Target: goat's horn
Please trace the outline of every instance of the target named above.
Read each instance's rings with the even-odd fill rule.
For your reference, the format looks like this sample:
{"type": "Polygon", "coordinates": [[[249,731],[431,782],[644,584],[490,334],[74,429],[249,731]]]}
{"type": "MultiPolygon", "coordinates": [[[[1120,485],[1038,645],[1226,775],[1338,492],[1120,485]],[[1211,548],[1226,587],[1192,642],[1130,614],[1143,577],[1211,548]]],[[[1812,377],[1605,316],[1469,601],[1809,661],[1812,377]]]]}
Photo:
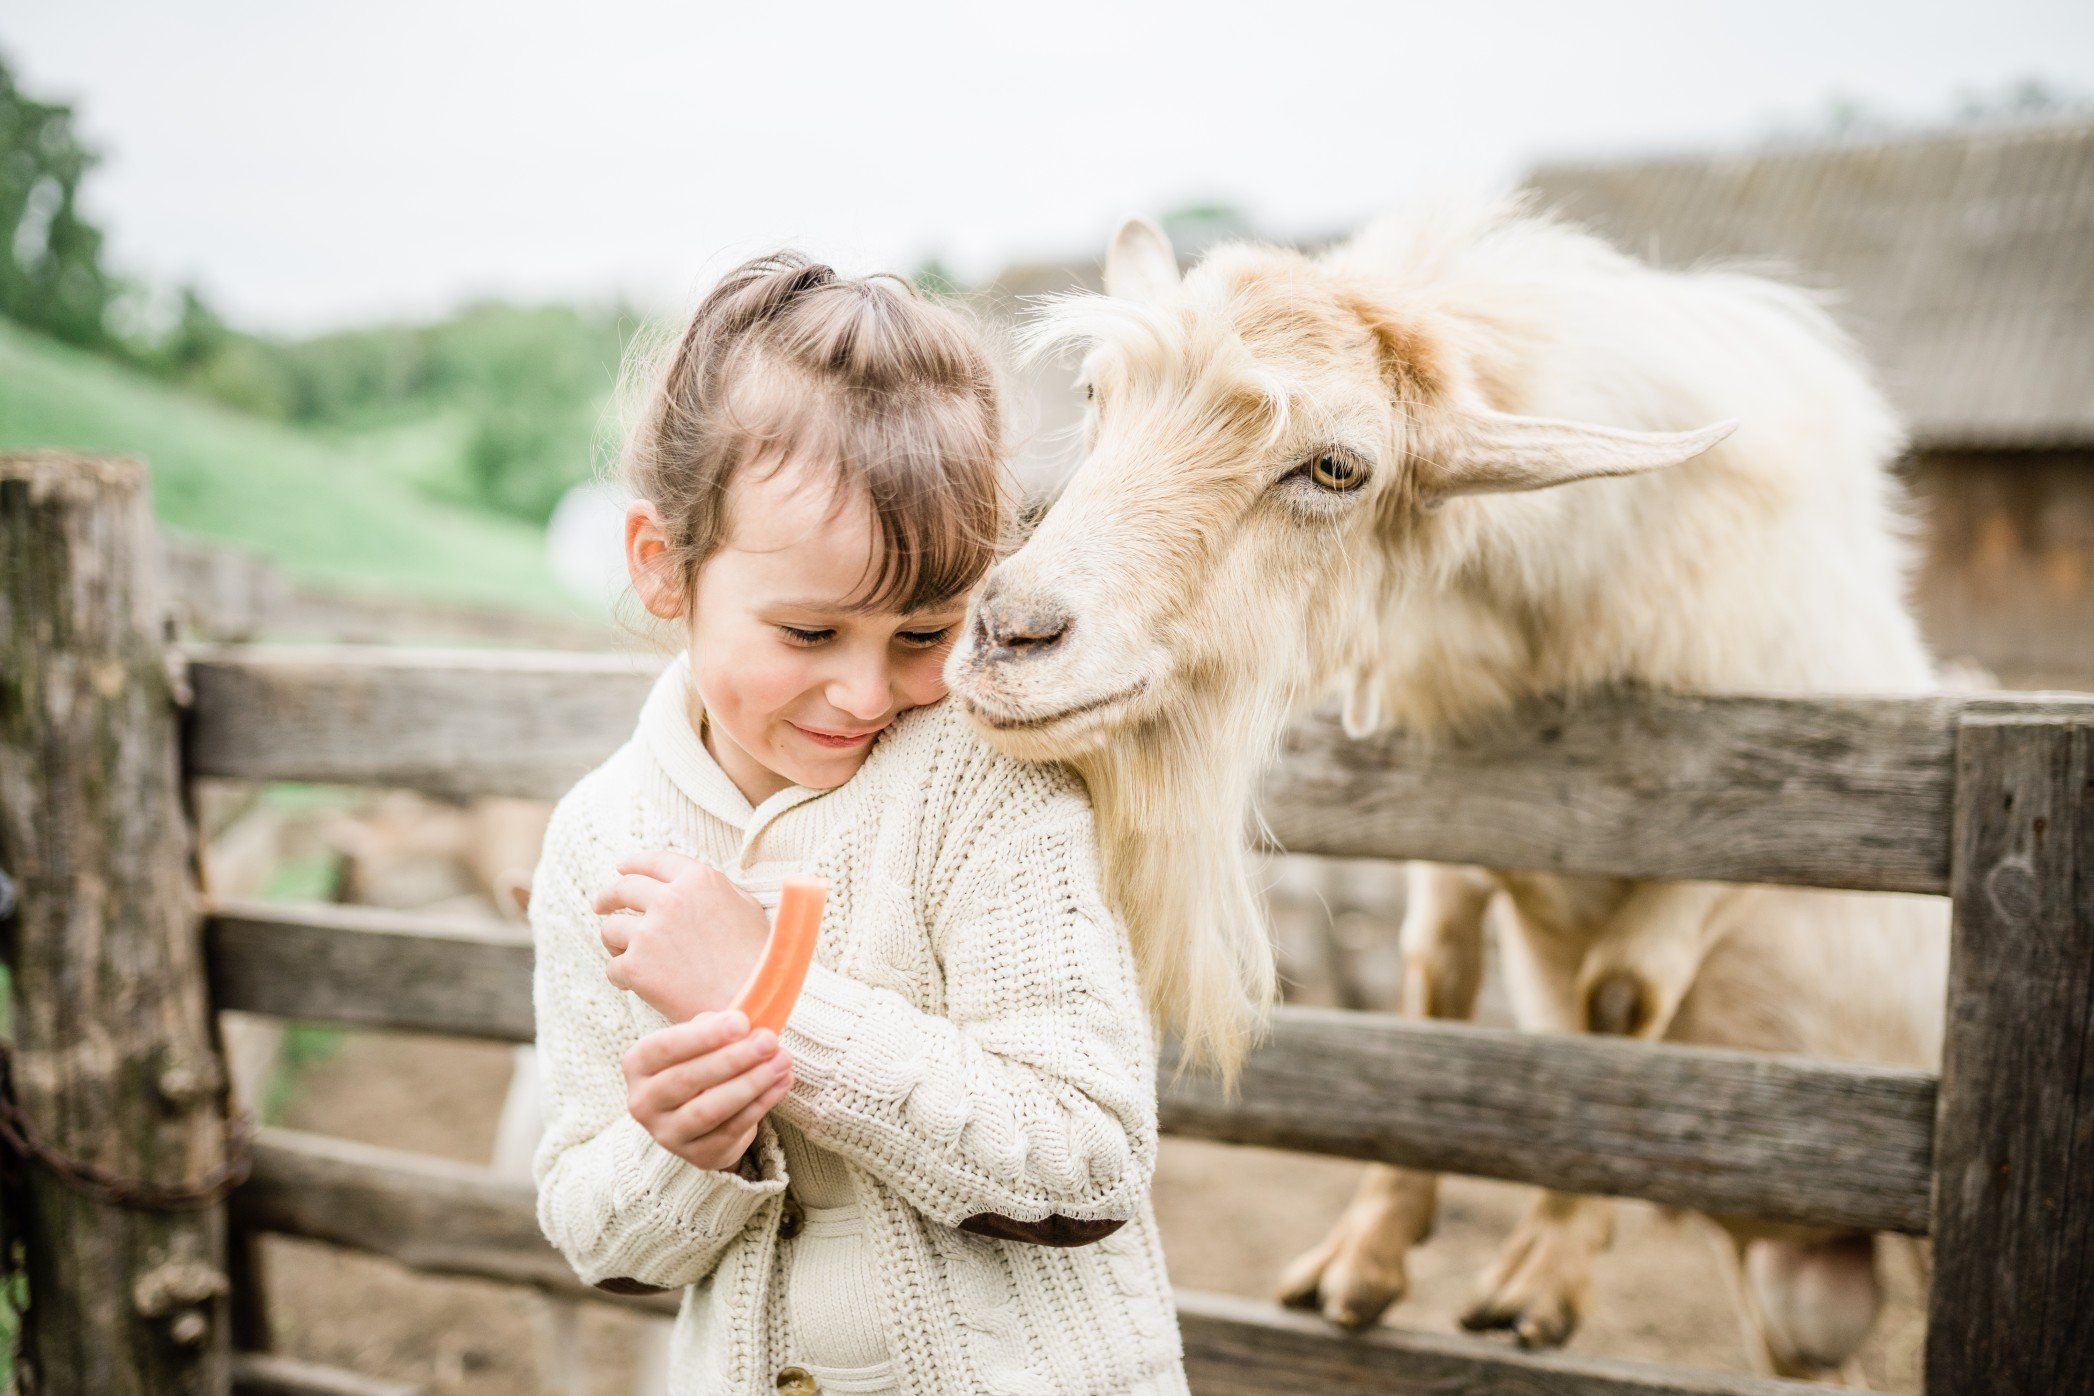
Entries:
{"type": "Polygon", "coordinates": [[[1466,414],[1444,449],[1422,463],[1428,494],[1440,496],[1532,490],[1589,478],[1632,474],[1673,466],[1702,454],[1732,435],[1739,423],[1730,420],[1685,432],[1646,432],[1488,411],[1466,414]]]}

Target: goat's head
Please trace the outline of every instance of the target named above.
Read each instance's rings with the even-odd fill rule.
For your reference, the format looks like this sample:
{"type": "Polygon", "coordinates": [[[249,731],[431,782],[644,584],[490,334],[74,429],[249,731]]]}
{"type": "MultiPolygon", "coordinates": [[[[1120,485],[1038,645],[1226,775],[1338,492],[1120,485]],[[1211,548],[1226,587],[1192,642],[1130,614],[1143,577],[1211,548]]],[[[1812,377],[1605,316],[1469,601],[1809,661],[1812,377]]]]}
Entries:
{"type": "Polygon", "coordinates": [[[1502,394],[1488,327],[1443,315],[1424,292],[1407,299],[1350,270],[1277,249],[1240,246],[1218,250],[1181,281],[1169,242],[1140,219],[1119,230],[1106,261],[1106,294],[1057,300],[1030,330],[1035,346],[1082,345],[1088,454],[1029,542],[992,572],[947,672],[967,711],[1001,747],[1027,757],[1068,759],[1131,731],[1217,702],[1285,711],[1325,688],[1371,631],[1380,578],[1403,561],[1405,541],[1435,505],[1453,496],[1529,489],[1668,466],[1701,453],[1729,434],[1731,423],[1680,433],[1636,432],[1516,415],[1487,405],[1502,394]]]}
{"type": "Polygon", "coordinates": [[[1709,449],[1731,426],[1680,433],[1638,433],[1514,415],[1489,405],[1510,398],[1491,326],[1445,312],[1427,290],[1398,291],[1357,270],[1278,249],[1239,246],[1216,251],[1183,279],[1163,233],[1139,220],[1120,229],[1107,256],[1105,294],[1053,302],[1030,332],[1035,346],[1081,345],[1088,454],[1028,542],[991,572],[945,671],[954,694],[990,740],[1014,756],[1075,761],[1090,779],[1104,829],[1108,870],[1142,956],[1153,1004],[1186,1029],[1191,1055],[1230,1065],[1273,991],[1273,968],[1242,837],[1257,778],[1289,712],[1371,657],[1379,605],[1437,504],[1459,495],[1522,490],[1667,466],[1709,449]]]}

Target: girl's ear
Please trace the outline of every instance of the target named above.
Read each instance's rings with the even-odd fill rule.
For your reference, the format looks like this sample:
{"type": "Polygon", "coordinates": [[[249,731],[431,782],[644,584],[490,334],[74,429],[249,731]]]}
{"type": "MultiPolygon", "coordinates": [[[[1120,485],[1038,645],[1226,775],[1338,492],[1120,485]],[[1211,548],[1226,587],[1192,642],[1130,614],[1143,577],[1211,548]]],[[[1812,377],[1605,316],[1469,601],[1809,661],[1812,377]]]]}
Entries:
{"type": "Polygon", "coordinates": [[[660,619],[673,620],[680,618],[684,608],[683,586],[673,571],[672,555],[666,533],[652,504],[645,501],[636,501],[627,507],[624,523],[625,555],[632,584],[642,603],[650,613],[660,619]]]}

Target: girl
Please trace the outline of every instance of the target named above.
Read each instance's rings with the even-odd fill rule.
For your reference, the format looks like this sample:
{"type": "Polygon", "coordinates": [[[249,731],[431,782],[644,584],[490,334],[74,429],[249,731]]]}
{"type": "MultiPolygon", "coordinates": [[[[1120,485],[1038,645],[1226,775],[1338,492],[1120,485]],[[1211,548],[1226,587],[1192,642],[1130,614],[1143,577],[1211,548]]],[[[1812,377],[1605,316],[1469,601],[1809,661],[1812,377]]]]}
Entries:
{"type": "Polygon", "coordinates": [[[997,403],[988,359],[960,320],[890,279],[847,280],[789,253],[743,265],[708,296],[673,349],[629,454],[628,569],[645,606],[687,628],[688,647],[654,685],[631,740],[559,802],[534,881],[535,993],[548,1125],[534,1162],[542,1227],[584,1278],[609,1290],[684,1289],[671,1355],[672,1392],[1182,1393],[1180,1346],[1148,1192],[1156,1151],[1155,1055],[1126,935],[1102,900],[1090,809],[1080,783],[1059,768],[1013,763],[973,738],[944,696],[940,664],[1004,524],[997,403]],[[726,1007],[758,957],[783,876],[825,875],[830,895],[815,962],[783,1032],[755,1031],[726,1007]]]}

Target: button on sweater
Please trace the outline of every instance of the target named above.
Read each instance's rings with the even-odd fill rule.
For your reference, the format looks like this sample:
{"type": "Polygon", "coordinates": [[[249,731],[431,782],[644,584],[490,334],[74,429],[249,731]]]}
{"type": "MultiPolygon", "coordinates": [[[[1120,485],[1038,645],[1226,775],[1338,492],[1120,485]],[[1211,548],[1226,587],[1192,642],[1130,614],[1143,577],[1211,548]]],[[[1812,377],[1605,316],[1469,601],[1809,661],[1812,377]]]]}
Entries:
{"type": "Polygon", "coordinates": [[[1185,1391],[1179,1341],[1148,1191],[1156,1153],[1155,1050],[1125,933],[1103,903],[1090,810],[1080,782],[1060,768],[1016,763],[987,748],[945,702],[908,712],[881,734],[857,774],[828,793],[790,787],[752,810],[705,751],[690,718],[688,664],[679,658],[654,685],[632,739],[559,802],[532,890],[537,1010],[548,1127],[535,1160],[541,1226],[586,1281],[684,1289],[671,1360],[673,1394],[769,1392],[787,1368],[832,1372],[824,1387],[911,1392],[1156,1393],[1185,1391]],[[627,1113],[620,1057],[665,1018],[607,982],[591,899],[627,852],[669,847],[721,867],[768,906],[788,870],[828,877],[831,891],[813,967],[781,1038],[795,1061],[794,1081],[737,1170],[700,1170],[658,1146],[627,1113]]]}

